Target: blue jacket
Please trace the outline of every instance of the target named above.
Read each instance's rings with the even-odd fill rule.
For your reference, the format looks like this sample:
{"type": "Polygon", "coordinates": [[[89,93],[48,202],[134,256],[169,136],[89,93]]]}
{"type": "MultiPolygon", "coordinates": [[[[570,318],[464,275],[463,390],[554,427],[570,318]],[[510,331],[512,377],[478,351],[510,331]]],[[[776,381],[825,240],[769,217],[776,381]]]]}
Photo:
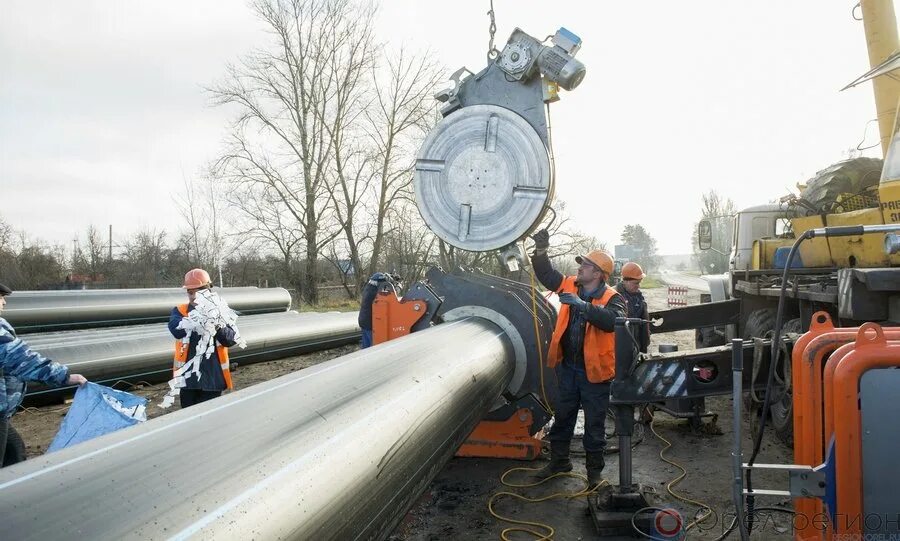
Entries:
{"type": "Polygon", "coordinates": [[[69,376],[69,371],[68,367],[50,360],[31,350],[26,343],[17,337],[13,328],[5,319],[0,318],[0,414],[7,419],[11,417],[21,403],[26,391],[26,381],[40,382],[53,387],[64,385],[69,376]]]}

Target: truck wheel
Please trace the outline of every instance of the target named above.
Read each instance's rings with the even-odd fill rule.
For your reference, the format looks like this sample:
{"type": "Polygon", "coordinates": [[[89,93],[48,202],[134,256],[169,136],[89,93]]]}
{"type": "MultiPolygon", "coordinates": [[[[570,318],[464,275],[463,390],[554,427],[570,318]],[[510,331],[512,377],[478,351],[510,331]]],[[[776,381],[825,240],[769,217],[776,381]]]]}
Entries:
{"type": "MultiPolygon", "coordinates": [[[[745,341],[756,337],[763,338],[774,329],[776,309],[767,308],[765,309],[760,309],[750,312],[743,326],[741,336],[745,341]]],[[[760,394],[758,403],[753,393],[748,390],[745,393],[743,402],[745,410],[749,415],[751,420],[750,426],[753,439],[755,439],[759,428],[759,421],[761,405],[763,398],[760,394]]],[[[757,369],[754,364],[754,371],[757,369]]],[[[763,376],[757,376],[759,379],[763,376]]]]}
{"type": "MultiPolygon", "coordinates": [[[[770,410],[772,427],[780,440],[790,447],[793,447],[793,432],[792,381],[791,358],[782,358],[779,364],[777,375],[784,381],[786,385],[780,385],[776,382],[773,392],[776,400],[770,404],[770,410]]],[[[797,318],[784,323],[782,333],[801,333],[801,320],[797,318]]]]}
{"type": "Polygon", "coordinates": [[[776,311],[773,307],[755,310],[749,314],[742,334],[745,340],[756,337],[765,338],[767,333],[774,330],[776,315],[776,311]]]}

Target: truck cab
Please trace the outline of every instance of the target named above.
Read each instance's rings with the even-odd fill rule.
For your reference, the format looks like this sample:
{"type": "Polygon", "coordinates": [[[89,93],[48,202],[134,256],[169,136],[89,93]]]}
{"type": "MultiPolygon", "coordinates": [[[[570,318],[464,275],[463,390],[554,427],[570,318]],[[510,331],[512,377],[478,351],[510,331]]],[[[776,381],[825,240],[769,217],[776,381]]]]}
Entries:
{"type": "Polygon", "coordinates": [[[783,245],[789,245],[793,237],[790,220],[798,213],[775,202],[749,207],[740,211],[730,218],[729,227],[724,230],[714,228],[710,223],[701,228],[701,249],[712,249],[713,244],[723,245],[723,239],[713,239],[714,234],[730,235],[731,241],[728,253],[728,268],[725,274],[703,276],[710,284],[711,301],[722,301],[737,296],[732,286],[736,282],[732,278],[732,274],[768,268],[774,261],[774,250],[783,245]],[[707,239],[702,238],[704,229],[709,234],[707,239]]]}
{"type": "Polygon", "coordinates": [[[783,239],[792,237],[790,221],[795,213],[788,210],[778,204],[770,203],[747,208],[737,213],[733,220],[732,246],[730,251],[729,268],[730,272],[756,269],[754,262],[760,260],[759,255],[754,256],[754,245],[761,239],[783,239]]]}

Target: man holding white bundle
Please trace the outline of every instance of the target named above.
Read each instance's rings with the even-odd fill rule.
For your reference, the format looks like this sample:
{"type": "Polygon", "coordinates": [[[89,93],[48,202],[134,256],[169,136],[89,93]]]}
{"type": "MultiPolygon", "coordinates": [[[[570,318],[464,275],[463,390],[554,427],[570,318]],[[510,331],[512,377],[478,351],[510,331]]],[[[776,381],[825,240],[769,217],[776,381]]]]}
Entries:
{"type": "Polygon", "coordinates": [[[246,346],[235,326],[237,316],[217,294],[212,292],[211,278],[204,269],[191,269],[185,276],[183,288],[187,290],[189,303],[173,307],[168,327],[175,340],[173,378],[170,382],[170,392],[163,401],[162,407],[169,407],[174,401],[175,390],[179,390],[181,408],[185,408],[220,396],[223,390],[233,388],[229,363],[228,348],[235,345],[246,346]]]}

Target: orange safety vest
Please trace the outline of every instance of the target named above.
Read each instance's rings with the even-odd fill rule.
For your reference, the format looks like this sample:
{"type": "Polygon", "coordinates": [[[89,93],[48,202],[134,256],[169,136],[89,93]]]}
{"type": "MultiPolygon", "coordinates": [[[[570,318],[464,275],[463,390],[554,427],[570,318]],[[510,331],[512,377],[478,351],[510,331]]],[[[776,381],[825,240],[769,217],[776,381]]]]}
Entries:
{"type": "MultiPolygon", "coordinates": [[[[216,345],[216,352],[224,377],[227,389],[231,390],[233,387],[230,369],[228,347],[221,345],[216,345]]],[[[189,350],[189,343],[185,343],[176,339],[174,353],[173,374],[186,364],[189,350]]],[[[189,308],[188,304],[177,305],[178,312],[184,317],[188,316],[189,308]]]]}
{"type": "MultiPolygon", "coordinates": [[[[583,350],[587,379],[593,383],[599,383],[611,380],[615,375],[615,333],[604,331],[588,323],[585,332],[583,350]]],[[[553,333],[549,349],[548,367],[554,368],[561,362],[563,355],[561,341],[569,322],[570,305],[562,304],[559,309],[556,327],[553,333]]],[[[555,293],[570,293],[577,294],[576,278],[572,276],[566,276],[555,293]]],[[[592,305],[605,307],[611,298],[619,294],[615,289],[607,286],[601,297],[592,299],[592,305]]]]}

